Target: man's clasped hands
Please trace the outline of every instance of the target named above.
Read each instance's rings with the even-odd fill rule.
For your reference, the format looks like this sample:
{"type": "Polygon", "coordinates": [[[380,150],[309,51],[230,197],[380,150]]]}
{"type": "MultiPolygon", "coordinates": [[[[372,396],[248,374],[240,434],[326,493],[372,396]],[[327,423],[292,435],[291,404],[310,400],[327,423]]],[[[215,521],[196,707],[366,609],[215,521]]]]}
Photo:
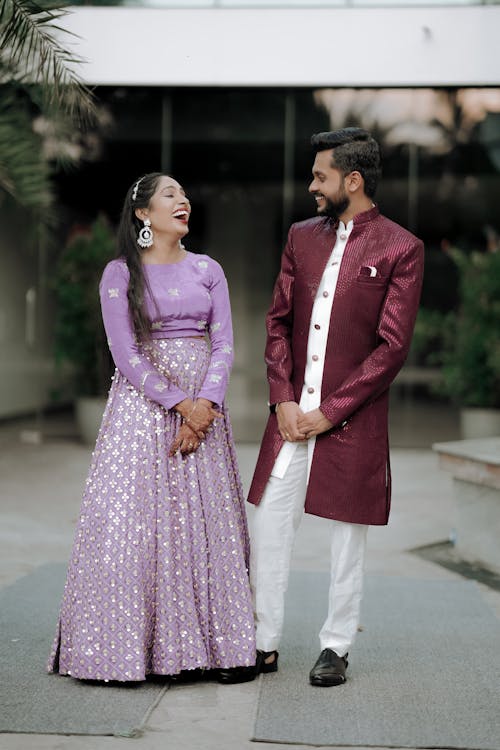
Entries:
{"type": "Polygon", "coordinates": [[[278,424],[278,428],[283,440],[290,442],[299,442],[307,440],[331,429],[333,425],[323,414],[319,408],[304,413],[296,402],[290,401],[278,403],[276,410],[278,424]]]}

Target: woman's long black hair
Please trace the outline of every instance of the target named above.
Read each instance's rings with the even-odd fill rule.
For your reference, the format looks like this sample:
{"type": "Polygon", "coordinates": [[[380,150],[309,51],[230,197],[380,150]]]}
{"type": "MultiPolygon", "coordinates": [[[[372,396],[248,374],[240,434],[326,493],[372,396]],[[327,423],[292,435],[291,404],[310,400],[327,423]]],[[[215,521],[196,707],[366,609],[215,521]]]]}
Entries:
{"type": "Polygon", "coordinates": [[[135,216],[135,210],[139,208],[147,208],[157,188],[160,178],[167,175],[159,172],[154,172],[145,175],[134,183],[129,189],[126,195],[117,232],[118,256],[124,258],[128,266],[130,277],[128,289],[128,299],[133,325],[138,341],[147,341],[150,337],[150,327],[151,323],[146,312],[144,301],[145,289],[148,285],[143,269],[140,249],[137,243],[137,238],[140,230],[143,226],[143,222],[135,216]]]}

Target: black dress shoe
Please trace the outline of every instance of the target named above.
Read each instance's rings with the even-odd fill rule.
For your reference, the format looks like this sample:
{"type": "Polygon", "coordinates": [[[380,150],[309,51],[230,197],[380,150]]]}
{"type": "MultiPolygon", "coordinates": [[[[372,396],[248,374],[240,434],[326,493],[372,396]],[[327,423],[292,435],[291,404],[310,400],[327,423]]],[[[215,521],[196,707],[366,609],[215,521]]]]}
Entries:
{"type": "Polygon", "coordinates": [[[310,684],[316,686],[323,686],[328,687],[343,684],[346,680],[346,670],[348,665],[347,654],[341,658],[333,649],[326,648],[322,651],[310,673],[310,684]]]}
{"type": "Polygon", "coordinates": [[[276,672],[278,668],[278,657],[279,655],[277,651],[272,651],[268,652],[257,650],[255,666],[245,667],[246,666],[218,670],[217,677],[218,682],[225,684],[235,684],[253,680],[257,676],[262,673],[267,673],[276,672]],[[274,655],[274,659],[270,662],[265,661],[274,655]]]}
{"type": "Polygon", "coordinates": [[[213,678],[214,676],[213,670],[205,668],[196,668],[189,670],[183,670],[176,674],[168,676],[172,683],[179,684],[190,683],[200,681],[207,681],[213,678]]]}
{"type": "Polygon", "coordinates": [[[233,668],[219,669],[217,672],[217,681],[222,684],[236,684],[254,680],[257,674],[255,666],[242,666],[233,668]]]}
{"type": "Polygon", "coordinates": [[[265,651],[257,650],[257,654],[255,667],[256,675],[263,673],[270,673],[278,671],[278,658],[279,654],[278,651],[271,651],[267,652],[265,651]],[[271,661],[266,661],[272,656],[275,658],[271,661]]]}

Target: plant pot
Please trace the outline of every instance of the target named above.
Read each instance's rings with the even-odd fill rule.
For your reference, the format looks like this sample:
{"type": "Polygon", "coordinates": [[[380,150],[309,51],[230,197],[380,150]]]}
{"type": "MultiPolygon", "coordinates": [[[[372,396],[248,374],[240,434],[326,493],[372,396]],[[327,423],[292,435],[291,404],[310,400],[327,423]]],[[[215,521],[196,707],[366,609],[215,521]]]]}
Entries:
{"type": "Polygon", "coordinates": [[[94,445],[96,441],[106,403],[106,398],[98,396],[94,397],[90,396],[81,396],[76,399],[75,410],[76,421],[82,441],[88,445],[94,445]]]}
{"type": "Polygon", "coordinates": [[[463,439],[469,439],[493,437],[500,436],[500,409],[474,408],[463,408],[460,412],[460,420],[461,434],[463,439]]]}

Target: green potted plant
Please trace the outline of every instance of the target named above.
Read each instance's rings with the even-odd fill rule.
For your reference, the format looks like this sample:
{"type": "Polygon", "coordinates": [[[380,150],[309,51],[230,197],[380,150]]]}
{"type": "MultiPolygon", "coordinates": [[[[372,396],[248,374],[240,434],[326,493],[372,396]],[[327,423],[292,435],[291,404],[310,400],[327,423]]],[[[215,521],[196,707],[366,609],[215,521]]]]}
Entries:
{"type": "Polygon", "coordinates": [[[462,430],[464,437],[479,437],[500,434],[500,252],[475,252],[467,253],[452,247],[448,252],[458,268],[460,304],[453,318],[453,325],[447,336],[443,356],[443,383],[452,399],[462,407],[462,430]]]}
{"type": "Polygon", "coordinates": [[[104,267],[115,255],[115,242],[113,234],[106,220],[100,215],[87,231],[77,231],[64,248],[57,264],[54,280],[54,287],[56,302],[55,349],[56,361],[59,366],[69,366],[75,400],[77,421],[83,441],[92,444],[95,440],[110,383],[111,363],[101,316],[98,287],[104,267]]]}
{"type": "Polygon", "coordinates": [[[466,252],[453,247],[446,250],[458,270],[459,301],[456,309],[447,313],[421,308],[417,319],[412,349],[424,366],[440,367],[440,377],[433,388],[435,392],[448,398],[460,408],[461,430],[463,438],[486,437],[500,435],[500,252],[466,252]]]}
{"type": "Polygon", "coordinates": [[[441,391],[452,399],[461,409],[462,436],[468,438],[500,435],[500,252],[465,252],[457,248],[451,248],[446,250],[456,265],[459,275],[459,304],[457,310],[444,316],[442,322],[442,380],[441,391]]]}

